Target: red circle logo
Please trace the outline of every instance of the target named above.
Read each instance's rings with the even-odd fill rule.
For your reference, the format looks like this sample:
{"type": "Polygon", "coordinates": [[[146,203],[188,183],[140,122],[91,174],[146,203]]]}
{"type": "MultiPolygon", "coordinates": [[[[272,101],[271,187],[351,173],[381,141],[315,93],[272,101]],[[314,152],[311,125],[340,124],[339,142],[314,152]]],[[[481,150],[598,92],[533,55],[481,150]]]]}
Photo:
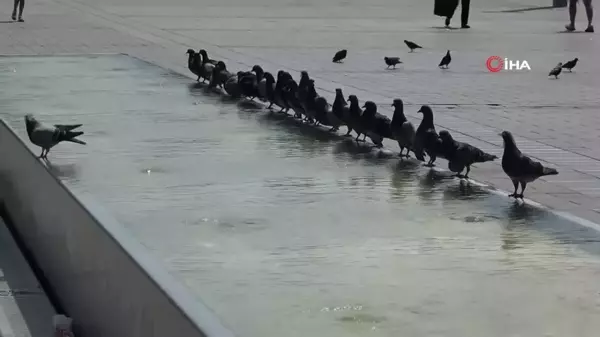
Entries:
{"type": "Polygon", "coordinates": [[[487,60],[486,62],[486,66],[490,72],[498,72],[503,69],[504,65],[504,62],[502,58],[498,56],[490,56],[487,60]]]}

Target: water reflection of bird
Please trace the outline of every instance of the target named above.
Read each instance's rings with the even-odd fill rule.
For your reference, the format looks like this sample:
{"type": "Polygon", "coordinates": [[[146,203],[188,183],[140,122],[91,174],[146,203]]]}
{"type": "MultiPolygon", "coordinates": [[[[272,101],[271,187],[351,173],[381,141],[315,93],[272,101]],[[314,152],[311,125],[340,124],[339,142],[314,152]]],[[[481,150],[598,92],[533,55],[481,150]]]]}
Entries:
{"type": "Polygon", "coordinates": [[[414,195],[414,186],[411,190],[410,185],[414,185],[414,180],[419,170],[419,163],[415,161],[409,160],[401,160],[391,167],[392,173],[391,185],[392,185],[391,193],[393,199],[403,199],[410,195],[414,195]]]}

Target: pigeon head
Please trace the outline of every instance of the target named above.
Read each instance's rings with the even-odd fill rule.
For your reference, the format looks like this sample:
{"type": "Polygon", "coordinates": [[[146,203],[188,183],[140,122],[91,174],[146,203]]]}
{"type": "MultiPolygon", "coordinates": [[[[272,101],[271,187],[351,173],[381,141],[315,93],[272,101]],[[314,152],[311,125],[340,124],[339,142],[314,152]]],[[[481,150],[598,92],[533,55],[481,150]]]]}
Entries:
{"type": "Polygon", "coordinates": [[[422,113],[425,116],[432,116],[433,114],[432,109],[427,105],[423,105],[418,112],[418,113],[422,113]]]}
{"type": "Polygon", "coordinates": [[[318,110],[322,110],[321,111],[326,108],[328,103],[326,99],[323,97],[319,97],[315,99],[315,104],[318,110]]]}
{"type": "Polygon", "coordinates": [[[397,108],[403,108],[403,103],[402,99],[394,99],[393,104],[390,106],[393,106],[397,108]]]}
{"type": "Polygon", "coordinates": [[[447,50],[447,55],[450,55],[450,50],[447,50]]]}
{"type": "Polygon", "coordinates": [[[372,113],[377,111],[377,106],[374,102],[370,101],[366,101],[363,107],[365,110],[372,113]]]}
{"type": "Polygon", "coordinates": [[[252,69],[252,72],[256,73],[257,75],[261,75],[261,77],[264,73],[264,71],[261,66],[258,65],[254,65],[252,69]]]}
{"type": "Polygon", "coordinates": [[[265,78],[268,84],[269,83],[274,83],[275,81],[274,76],[269,72],[265,72],[263,76],[263,78],[265,78]]]}
{"type": "Polygon", "coordinates": [[[578,60],[578,58],[574,58],[574,60],[572,61],[577,62],[578,60]]]}
{"type": "Polygon", "coordinates": [[[207,56],[207,54],[206,50],[202,49],[200,49],[198,53],[205,57],[207,56]]]}
{"type": "Polygon", "coordinates": [[[278,79],[282,77],[284,73],[284,72],[283,70],[279,70],[277,74],[277,77],[278,79]]]}
{"type": "Polygon", "coordinates": [[[559,62],[556,67],[558,67],[556,68],[562,67],[563,63],[561,62],[559,62]]]}
{"type": "Polygon", "coordinates": [[[39,123],[32,114],[27,114],[25,117],[25,122],[28,135],[29,134],[30,134],[37,125],[39,125],[39,123]]]}
{"type": "Polygon", "coordinates": [[[500,135],[503,139],[505,147],[508,146],[514,146],[516,145],[512,134],[508,131],[503,131],[500,135]]]}
{"type": "Polygon", "coordinates": [[[301,79],[307,78],[308,79],[309,77],[308,72],[304,70],[304,71],[301,72],[301,79]]]}
{"type": "Polygon", "coordinates": [[[336,95],[344,95],[342,94],[342,90],[341,88],[337,88],[335,89],[336,95]]]}
{"type": "Polygon", "coordinates": [[[218,61],[216,66],[215,69],[222,70],[226,70],[226,66],[224,62],[222,61],[218,61]]]}
{"type": "Polygon", "coordinates": [[[195,53],[196,52],[192,49],[188,49],[186,53],[186,54],[190,55],[194,55],[195,53]]]}
{"type": "Polygon", "coordinates": [[[439,132],[439,134],[440,138],[444,141],[452,141],[453,139],[453,138],[450,133],[446,130],[443,130],[439,132]]]}
{"type": "Polygon", "coordinates": [[[349,101],[353,104],[358,104],[358,99],[356,95],[351,95],[348,97],[348,101],[349,101]]]}

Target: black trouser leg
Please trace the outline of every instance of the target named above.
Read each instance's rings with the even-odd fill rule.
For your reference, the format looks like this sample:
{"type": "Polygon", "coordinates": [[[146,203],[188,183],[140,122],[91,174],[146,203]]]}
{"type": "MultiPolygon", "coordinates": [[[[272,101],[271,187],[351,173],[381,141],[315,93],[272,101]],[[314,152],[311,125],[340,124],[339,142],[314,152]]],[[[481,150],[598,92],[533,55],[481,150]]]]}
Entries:
{"type": "Polygon", "coordinates": [[[470,5],[470,0],[461,0],[461,23],[463,26],[468,24],[469,13],[470,5]]]}

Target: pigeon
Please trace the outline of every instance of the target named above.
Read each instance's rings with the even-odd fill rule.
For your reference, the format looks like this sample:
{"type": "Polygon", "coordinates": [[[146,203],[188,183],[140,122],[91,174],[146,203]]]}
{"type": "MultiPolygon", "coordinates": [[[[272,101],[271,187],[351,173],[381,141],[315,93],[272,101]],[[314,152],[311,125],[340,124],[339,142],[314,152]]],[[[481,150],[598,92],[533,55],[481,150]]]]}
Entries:
{"type": "Polygon", "coordinates": [[[284,85],[283,90],[283,98],[285,103],[287,107],[291,108],[297,114],[302,111],[302,107],[297,97],[298,85],[294,79],[288,74],[283,76],[287,79],[284,85]]]}
{"type": "Polygon", "coordinates": [[[351,118],[350,113],[350,109],[343,95],[341,88],[335,88],[336,94],[334,102],[332,107],[332,111],[336,116],[338,118],[342,121],[342,123],[346,125],[348,130],[345,136],[350,136],[352,131],[350,124],[351,123],[350,118],[351,118]]]}
{"type": "Polygon", "coordinates": [[[305,117],[306,122],[319,124],[318,120],[315,120],[316,116],[316,103],[315,105],[316,100],[319,96],[316,91],[314,84],[314,79],[309,79],[304,89],[302,89],[306,91],[304,95],[302,95],[303,99],[300,101],[305,117]]]}
{"type": "Polygon", "coordinates": [[[343,50],[338,51],[334,56],[332,60],[332,62],[337,63],[341,63],[341,61],[345,59],[347,55],[347,50],[343,49],[343,50]]]}
{"type": "Polygon", "coordinates": [[[392,65],[395,70],[396,65],[399,64],[403,63],[400,59],[399,57],[384,57],[384,60],[387,66],[387,69],[389,69],[392,65]]]}
{"type": "Polygon", "coordinates": [[[199,71],[200,77],[204,80],[201,82],[205,83],[206,80],[210,80],[215,66],[218,62],[214,60],[209,59],[205,50],[200,50],[197,57],[201,58],[200,63],[199,71]]]}
{"type": "Polygon", "coordinates": [[[209,58],[206,50],[202,49],[197,52],[201,55],[204,63],[209,63],[215,65],[219,62],[218,61],[213,59],[211,59],[209,58]]]}
{"type": "Polygon", "coordinates": [[[415,138],[415,129],[412,123],[409,122],[405,116],[403,110],[403,101],[400,99],[395,99],[392,104],[395,108],[392,120],[391,121],[391,127],[392,133],[400,148],[400,152],[399,156],[409,158],[409,152],[412,150],[415,138]],[[408,149],[407,150],[406,155],[403,154],[404,148],[408,149]]]}
{"type": "MultiPolygon", "coordinates": [[[[309,86],[311,82],[314,82],[310,77],[307,71],[301,71],[301,76],[298,88],[297,96],[303,109],[305,116],[305,120],[312,122],[315,114],[311,114],[307,105],[310,105],[311,102],[308,101],[309,91],[309,86]]],[[[302,115],[296,114],[295,118],[302,118],[302,115]]],[[[316,95],[316,90],[313,96],[313,103],[316,95]]]]}
{"type": "Polygon", "coordinates": [[[259,85],[259,91],[260,95],[265,97],[266,101],[270,103],[267,109],[271,108],[273,104],[277,104],[275,92],[275,79],[273,75],[269,72],[265,72],[263,76],[263,81],[259,85]]]}
{"type": "Polygon", "coordinates": [[[193,74],[197,76],[197,82],[199,82],[201,75],[200,66],[201,68],[200,58],[199,54],[198,54],[192,49],[188,49],[186,53],[188,54],[188,68],[193,74]]]}
{"type": "Polygon", "coordinates": [[[33,115],[27,114],[25,117],[26,130],[30,140],[33,144],[42,148],[42,152],[38,158],[46,158],[51,148],[63,141],[67,141],[84,145],[86,145],[85,142],[75,138],[85,133],[81,131],[74,132],[73,130],[82,126],[82,124],[68,125],[57,124],[52,126],[43,124],[37,120],[33,115]]]}
{"type": "Polygon", "coordinates": [[[450,64],[451,60],[450,50],[448,50],[446,54],[442,59],[438,66],[439,68],[443,68],[448,69],[448,65],[450,64]]]}
{"type": "Polygon", "coordinates": [[[569,72],[572,72],[572,70],[576,65],[578,61],[578,58],[576,58],[572,60],[567,62],[562,65],[562,68],[569,70],[569,72]]]}
{"type": "Polygon", "coordinates": [[[446,129],[439,132],[439,136],[442,141],[441,151],[443,155],[448,161],[448,167],[450,171],[457,173],[457,177],[468,179],[468,175],[470,172],[470,166],[476,163],[482,163],[495,160],[499,157],[487,153],[478,148],[467,143],[454,140],[450,133],[446,129]],[[460,174],[466,168],[467,170],[464,176],[460,174]]]}
{"type": "Polygon", "coordinates": [[[278,72],[277,80],[275,88],[275,97],[277,101],[277,105],[281,107],[280,113],[282,112],[286,113],[290,108],[289,104],[286,99],[286,96],[284,90],[286,86],[288,81],[293,80],[290,74],[282,70],[278,72]]]}
{"type": "Polygon", "coordinates": [[[362,124],[366,133],[376,146],[380,148],[383,147],[383,139],[385,138],[394,139],[391,130],[391,121],[388,117],[377,112],[377,105],[371,101],[366,101],[363,107],[365,109],[362,115],[362,124]]]}
{"type": "Polygon", "coordinates": [[[413,42],[408,40],[404,40],[404,42],[408,47],[410,50],[410,52],[412,52],[416,49],[422,48],[421,46],[413,42]]]}
{"type": "Polygon", "coordinates": [[[511,133],[508,131],[504,131],[499,135],[503,138],[504,146],[504,150],[502,158],[502,166],[503,170],[511,180],[514,186],[514,192],[508,196],[523,199],[523,194],[527,184],[543,176],[552,175],[557,175],[558,171],[553,168],[545,167],[539,162],[534,161],[529,157],[523,154],[518,148],[511,133]],[[521,193],[517,194],[519,183],[521,184],[521,193]]]}
{"type": "Polygon", "coordinates": [[[315,118],[320,124],[331,126],[330,132],[337,131],[342,124],[342,120],[335,115],[330,107],[329,103],[327,101],[324,97],[319,96],[315,100],[315,118]]]}
{"type": "Polygon", "coordinates": [[[434,163],[438,156],[443,157],[441,150],[441,141],[435,129],[433,118],[433,113],[430,107],[426,105],[423,105],[418,112],[423,114],[423,118],[416,132],[414,145],[413,146],[413,151],[417,159],[421,161],[425,161],[424,154],[427,154],[430,158],[426,166],[433,167],[434,163]]]}
{"type": "MultiPolygon", "coordinates": [[[[359,105],[359,101],[356,95],[351,95],[347,98],[350,103],[350,119],[348,125],[351,128],[357,133],[356,141],[358,142],[361,134],[365,131],[362,125],[362,119],[361,119],[363,112],[359,105]]],[[[363,142],[366,137],[366,133],[363,140],[363,142]]]]}
{"type": "Polygon", "coordinates": [[[559,74],[561,73],[563,64],[561,63],[563,62],[559,62],[556,67],[553,68],[548,75],[549,76],[555,76],[555,79],[557,79],[559,74]]]}

